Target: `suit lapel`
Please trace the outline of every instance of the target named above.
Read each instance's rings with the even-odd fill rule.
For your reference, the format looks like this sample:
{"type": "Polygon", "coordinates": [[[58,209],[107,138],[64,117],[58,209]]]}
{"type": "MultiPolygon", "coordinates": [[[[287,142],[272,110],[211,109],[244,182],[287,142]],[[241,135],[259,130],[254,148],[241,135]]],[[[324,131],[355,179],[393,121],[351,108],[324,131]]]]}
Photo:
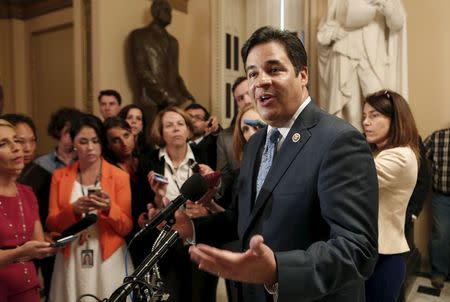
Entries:
{"type": "MultiPolygon", "coordinates": [[[[277,184],[281,181],[282,177],[294,160],[296,158],[311,136],[309,129],[317,123],[317,116],[318,109],[311,101],[302,112],[294,123],[284,141],[274,160],[260,191],[250,215],[250,219],[246,219],[247,223],[244,228],[244,231],[248,229],[250,225],[254,222],[255,218],[264,206],[268,200],[277,184]]],[[[254,180],[258,175],[254,172],[252,176],[254,180]]],[[[254,169],[257,173],[258,169],[254,169]]]]}

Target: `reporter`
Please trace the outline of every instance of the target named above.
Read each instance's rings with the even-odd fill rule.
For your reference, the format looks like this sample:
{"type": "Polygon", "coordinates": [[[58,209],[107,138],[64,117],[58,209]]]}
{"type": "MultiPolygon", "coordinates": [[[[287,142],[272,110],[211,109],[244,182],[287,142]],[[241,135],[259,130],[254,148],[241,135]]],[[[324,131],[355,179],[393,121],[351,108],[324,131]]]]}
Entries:
{"type": "MultiPolygon", "coordinates": [[[[149,161],[151,170],[147,177],[155,197],[154,203],[157,208],[163,208],[164,204],[180,195],[180,189],[184,182],[196,171],[195,165],[200,159],[191,148],[188,143],[193,131],[193,126],[188,114],[176,107],[168,107],[157,114],[152,128],[151,139],[161,148],[152,153],[149,161]],[[167,179],[168,184],[158,182],[155,177],[155,172],[164,175],[167,179]]],[[[169,301],[198,302],[215,302],[217,277],[198,270],[196,266],[191,264],[186,247],[180,239],[162,260],[160,265],[163,278],[171,295],[169,301]]],[[[190,217],[197,217],[209,215],[208,209],[200,202],[188,201],[183,211],[190,217]]],[[[209,166],[200,164],[198,168],[200,173],[204,175],[213,172],[209,166]]],[[[150,218],[154,206],[150,206],[150,218]]]]}
{"type": "Polygon", "coordinates": [[[41,259],[52,254],[56,251],[50,247],[50,243],[44,241],[44,233],[40,222],[36,197],[28,186],[22,185],[14,182],[24,167],[24,157],[20,141],[13,126],[7,121],[0,119],[0,214],[2,218],[0,229],[0,301],[11,302],[25,301],[36,302],[40,300],[38,275],[31,259],[41,259]]]}
{"type": "MultiPolygon", "coordinates": [[[[102,158],[102,123],[96,116],[86,114],[73,124],[70,133],[78,161],[69,166],[55,171],[51,185],[49,214],[47,220],[47,227],[51,230],[60,232],[82,218],[84,214],[91,212],[97,213],[99,221],[81,234],[79,240],[73,242],[66,246],[62,253],[57,254],[50,295],[52,301],[58,301],[75,302],[81,294],[92,294],[102,298],[109,297],[116,288],[122,284],[125,268],[125,258],[126,244],[124,238],[132,229],[131,210],[131,194],[128,174],[116,167],[110,164],[102,158]],[[83,265],[84,255],[89,255],[93,260],[93,265],[83,265]],[[98,189],[102,192],[98,195],[89,193],[89,189],[98,189]]],[[[127,268],[132,269],[131,264],[127,268]]]]}

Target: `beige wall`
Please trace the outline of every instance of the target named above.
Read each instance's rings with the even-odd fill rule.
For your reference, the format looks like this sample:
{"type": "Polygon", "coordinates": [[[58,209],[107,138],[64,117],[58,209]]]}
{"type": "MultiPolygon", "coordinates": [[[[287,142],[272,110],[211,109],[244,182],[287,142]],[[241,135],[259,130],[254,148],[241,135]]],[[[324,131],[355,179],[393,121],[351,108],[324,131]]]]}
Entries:
{"type": "Polygon", "coordinates": [[[450,79],[450,35],[446,32],[450,25],[450,19],[448,15],[450,8],[450,0],[430,0],[425,3],[420,0],[403,0],[408,16],[409,94],[411,107],[420,132],[423,137],[427,136],[433,131],[441,128],[450,126],[450,91],[449,87],[450,79]]]}
{"type": "MultiPolygon", "coordinates": [[[[121,94],[125,104],[133,102],[132,97],[131,85],[128,81],[125,51],[127,38],[130,32],[137,28],[147,26],[151,20],[150,10],[151,2],[147,0],[135,0],[131,1],[115,0],[92,1],[93,40],[93,82],[94,98],[98,94],[99,90],[111,88],[118,90],[121,94]]],[[[180,72],[188,88],[198,102],[210,107],[210,42],[210,2],[203,0],[189,0],[188,14],[173,10],[172,15],[172,23],[167,28],[170,33],[178,39],[180,52],[179,64],[180,72]]],[[[94,111],[98,113],[98,104],[94,99],[94,111]]]]}

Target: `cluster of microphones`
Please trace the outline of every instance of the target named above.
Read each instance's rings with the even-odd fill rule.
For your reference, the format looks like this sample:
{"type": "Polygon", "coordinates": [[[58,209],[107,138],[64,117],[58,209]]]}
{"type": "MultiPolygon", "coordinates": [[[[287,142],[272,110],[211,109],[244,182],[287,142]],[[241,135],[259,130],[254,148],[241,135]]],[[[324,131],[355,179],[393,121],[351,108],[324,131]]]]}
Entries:
{"type": "MultiPolygon", "coordinates": [[[[141,236],[145,233],[154,229],[160,224],[174,215],[175,211],[188,200],[192,200],[194,201],[199,200],[213,183],[217,183],[217,179],[220,177],[220,173],[214,172],[211,177],[203,177],[199,174],[194,174],[188,179],[184,183],[180,189],[180,195],[173,200],[164,208],[155,215],[134,237],[135,238],[141,236]]],[[[57,247],[62,246],[76,239],[78,233],[86,229],[90,226],[97,222],[98,218],[96,214],[90,213],[87,214],[81,219],[64,230],[59,237],[55,238],[53,246],[57,247]]]]}

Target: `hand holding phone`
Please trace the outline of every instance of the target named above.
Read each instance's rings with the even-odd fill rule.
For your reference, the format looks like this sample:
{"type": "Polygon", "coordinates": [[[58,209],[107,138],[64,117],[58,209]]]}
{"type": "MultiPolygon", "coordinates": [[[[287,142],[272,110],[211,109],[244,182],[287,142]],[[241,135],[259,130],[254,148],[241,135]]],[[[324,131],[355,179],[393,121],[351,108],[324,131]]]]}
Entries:
{"type": "Polygon", "coordinates": [[[161,183],[166,184],[168,184],[168,179],[163,175],[155,172],[154,175],[154,180],[161,183]]]}

